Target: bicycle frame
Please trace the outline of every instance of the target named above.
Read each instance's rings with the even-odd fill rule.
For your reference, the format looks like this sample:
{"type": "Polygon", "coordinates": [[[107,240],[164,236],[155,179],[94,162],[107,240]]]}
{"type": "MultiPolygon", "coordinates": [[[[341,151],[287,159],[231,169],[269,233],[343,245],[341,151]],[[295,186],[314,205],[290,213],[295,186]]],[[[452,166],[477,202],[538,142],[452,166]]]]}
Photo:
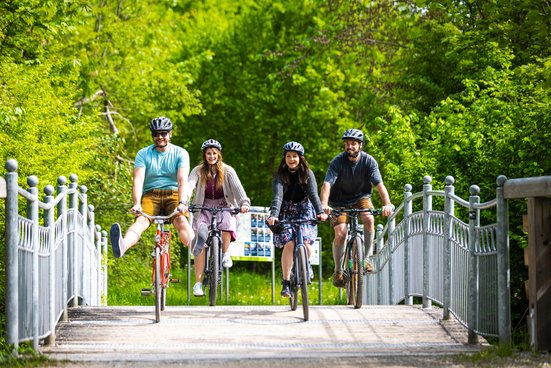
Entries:
{"type": "Polygon", "coordinates": [[[222,271],[222,240],[221,231],[218,227],[218,222],[217,215],[219,212],[228,211],[235,215],[239,212],[239,208],[207,207],[196,205],[190,206],[189,211],[194,212],[205,210],[211,212],[212,215],[210,224],[208,228],[208,235],[205,244],[205,258],[204,283],[209,285],[209,306],[216,306],[217,289],[221,281],[222,271]]]}
{"type": "Polygon", "coordinates": [[[372,209],[360,209],[351,208],[343,209],[333,210],[333,215],[338,217],[340,215],[345,214],[349,217],[350,228],[347,235],[347,240],[345,244],[345,255],[342,267],[346,281],[347,303],[353,306],[357,309],[361,308],[362,304],[363,278],[365,271],[363,248],[364,248],[364,237],[363,230],[360,226],[358,220],[359,213],[368,213],[371,215],[379,215],[383,211],[372,209]]]}
{"type": "MultiPolygon", "coordinates": [[[[170,282],[170,246],[172,238],[171,232],[165,229],[165,224],[169,223],[170,219],[178,214],[178,211],[174,211],[173,213],[167,216],[157,215],[159,216],[151,216],[143,212],[138,214],[151,220],[156,224],[155,243],[153,250],[152,283],[154,289],[155,299],[155,308],[156,322],[160,322],[161,312],[165,309],[166,303],[166,291],[170,282]]],[[[142,295],[149,295],[151,291],[148,289],[142,289],[142,295]]]]}
{"type": "Polygon", "coordinates": [[[293,263],[291,275],[291,294],[289,299],[291,310],[296,310],[298,303],[298,289],[301,289],[304,320],[308,322],[309,316],[308,280],[308,262],[309,262],[307,249],[302,234],[301,224],[306,223],[318,223],[317,219],[308,219],[304,220],[284,220],[278,221],[282,224],[291,224],[295,233],[295,239],[293,253],[293,263]]]}

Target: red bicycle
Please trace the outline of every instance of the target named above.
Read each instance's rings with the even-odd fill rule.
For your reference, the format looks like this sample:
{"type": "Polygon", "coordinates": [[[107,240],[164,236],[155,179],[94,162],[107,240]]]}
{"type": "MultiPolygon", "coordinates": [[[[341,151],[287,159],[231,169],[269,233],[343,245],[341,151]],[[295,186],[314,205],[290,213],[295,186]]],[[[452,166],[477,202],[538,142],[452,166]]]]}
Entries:
{"type": "Polygon", "coordinates": [[[151,216],[143,212],[139,214],[152,220],[156,225],[155,243],[152,254],[153,259],[152,282],[153,290],[146,288],[141,290],[142,295],[147,296],[153,293],[155,296],[155,319],[157,323],[160,322],[161,315],[161,311],[164,311],[166,304],[166,291],[171,281],[170,266],[170,247],[172,239],[172,235],[170,231],[165,229],[165,224],[168,224],[170,219],[180,212],[176,211],[167,216],[151,216]]]}

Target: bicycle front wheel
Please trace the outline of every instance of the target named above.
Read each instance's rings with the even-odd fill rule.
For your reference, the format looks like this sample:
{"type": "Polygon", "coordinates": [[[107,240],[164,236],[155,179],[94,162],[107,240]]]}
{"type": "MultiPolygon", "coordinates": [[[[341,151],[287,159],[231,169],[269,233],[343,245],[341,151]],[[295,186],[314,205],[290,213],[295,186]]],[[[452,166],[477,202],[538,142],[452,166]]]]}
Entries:
{"type": "Polygon", "coordinates": [[[354,305],[355,310],[361,308],[362,304],[363,280],[363,242],[359,235],[350,240],[350,252],[351,254],[348,265],[350,277],[347,287],[347,291],[348,301],[350,305],[354,305]]]}
{"type": "Polygon", "coordinates": [[[210,248],[210,255],[209,264],[211,273],[209,279],[209,306],[216,306],[217,291],[218,283],[218,276],[220,268],[220,263],[219,258],[220,240],[217,236],[213,236],[211,241],[210,248]]]}
{"type": "Polygon", "coordinates": [[[300,277],[300,285],[302,301],[304,320],[308,322],[309,316],[309,310],[308,287],[308,275],[307,252],[304,246],[299,247],[298,257],[300,277]]]}
{"type": "Polygon", "coordinates": [[[297,309],[298,303],[298,288],[297,284],[298,284],[297,280],[297,276],[292,271],[290,279],[290,292],[289,301],[291,310],[294,311],[297,309]]]}
{"type": "Polygon", "coordinates": [[[163,290],[162,286],[161,263],[161,251],[160,247],[155,247],[155,257],[154,261],[155,271],[154,283],[155,305],[155,319],[157,323],[160,322],[161,311],[162,307],[162,296],[163,290]]]}
{"type": "Polygon", "coordinates": [[[169,254],[165,252],[161,254],[162,264],[161,263],[162,276],[162,280],[161,286],[162,290],[161,295],[161,311],[164,311],[166,306],[166,297],[167,289],[170,277],[170,259],[169,254]]]}

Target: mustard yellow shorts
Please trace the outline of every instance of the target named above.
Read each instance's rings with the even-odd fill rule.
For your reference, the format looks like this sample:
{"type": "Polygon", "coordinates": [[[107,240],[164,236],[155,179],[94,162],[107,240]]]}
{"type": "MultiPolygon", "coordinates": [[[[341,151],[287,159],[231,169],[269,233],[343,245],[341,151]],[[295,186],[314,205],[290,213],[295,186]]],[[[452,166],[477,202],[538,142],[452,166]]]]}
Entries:
{"type": "MultiPolygon", "coordinates": [[[[178,191],[167,189],[153,189],[142,196],[141,204],[142,206],[142,211],[152,216],[161,215],[159,214],[167,215],[171,214],[179,206],[179,200],[178,191]]],[[[186,212],[173,218],[173,220],[179,216],[184,216],[189,220],[189,212],[186,212]]]]}
{"type": "MultiPolygon", "coordinates": [[[[371,198],[363,198],[359,200],[359,201],[352,205],[347,207],[332,207],[336,210],[343,209],[348,209],[352,208],[357,209],[370,209],[374,208],[372,203],[371,198]]],[[[337,217],[331,217],[330,220],[331,225],[334,226],[348,222],[348,218],[347,214],[343,214],[337,217]]],[[[361,216],[358,217],[361,219],[361,216]]]]}

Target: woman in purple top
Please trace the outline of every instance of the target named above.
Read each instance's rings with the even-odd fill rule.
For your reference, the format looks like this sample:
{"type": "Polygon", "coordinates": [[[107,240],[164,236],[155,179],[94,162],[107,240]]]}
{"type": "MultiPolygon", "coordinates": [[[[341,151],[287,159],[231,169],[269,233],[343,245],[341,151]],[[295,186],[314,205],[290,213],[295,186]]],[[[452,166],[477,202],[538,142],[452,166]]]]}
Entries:
{"type": "MultiPolygon", "coordinates": [[[[234,169],[223,162],[221,144],[213,139],[209,139],[201,145],[203,161],[191,171],[189,178],[190,198],[193,190],[195,193],[191,204],[213,208],[228,207],[239,207],[242,213],[248,212],[250,205],[250,201],[234,169]]],[[[193,220],[193,228],[198,232],[193,250],[195,258],[195,270],[196,282],[193,288],[194,296],[204,296],[202,285],[203,274],[205,266],[205,258],[201,256],[212,214],[210,211],[201,211],[193,220]]],[[[216,213],[218,220],[218,227],[222,233],[222,266],[228,268],[232,267],[232,261],[229,251],[230,243],[236,240],[237,224],[237,218],[226,211],[216,213]]]]}

